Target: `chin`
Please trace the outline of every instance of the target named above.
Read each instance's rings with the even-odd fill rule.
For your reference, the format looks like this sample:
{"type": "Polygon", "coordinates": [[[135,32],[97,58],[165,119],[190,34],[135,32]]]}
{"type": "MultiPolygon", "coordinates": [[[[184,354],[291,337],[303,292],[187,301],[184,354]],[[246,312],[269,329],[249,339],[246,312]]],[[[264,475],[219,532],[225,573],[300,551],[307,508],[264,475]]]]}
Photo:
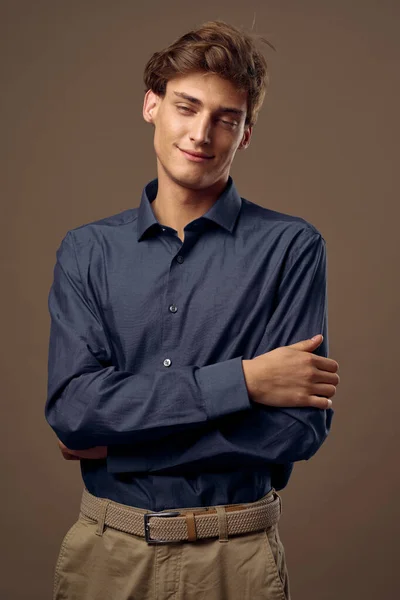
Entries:
{"type": "Polygon", "coordinates": [[[181,172],[179,173],[166,170],[167,175],[176,183],[181,186],[193,189],[200,189],[209,185],[208,178],[205,173],[185,172],[181,172]]]}

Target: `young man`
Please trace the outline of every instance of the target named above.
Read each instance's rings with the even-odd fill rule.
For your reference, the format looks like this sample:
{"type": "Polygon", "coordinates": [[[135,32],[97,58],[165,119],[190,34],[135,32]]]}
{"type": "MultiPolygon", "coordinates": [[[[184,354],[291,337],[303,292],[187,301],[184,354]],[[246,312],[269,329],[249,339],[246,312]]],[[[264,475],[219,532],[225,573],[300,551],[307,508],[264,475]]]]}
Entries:
{"type": "Polygon", "coordinates": [[[54,598],[73,600],[215,599],[240,600],[251,599],[290,600],[289,582],[285,552],[277,530],[282,507],[278,491],[287,485],[294,462],[311,458],[329,434],[333,412],[330,401],[339,382],[337,362],[328,358],[325,242],[318,230],[304,219],[267,209],[240,197],[229,173],[235,153],[248,147],[267,83],[267,65],[250,36],[219,20],[205,24],[151,57],[145,69],[144,119],[153,126],[158,177],[145,185],[139,207],[68,231],[59,248],[49,300],[51,318],[48,391],[45,414],[66,459],[80,459],[84,487],[79,516],[63,540],[55,571],[54,598]]]}

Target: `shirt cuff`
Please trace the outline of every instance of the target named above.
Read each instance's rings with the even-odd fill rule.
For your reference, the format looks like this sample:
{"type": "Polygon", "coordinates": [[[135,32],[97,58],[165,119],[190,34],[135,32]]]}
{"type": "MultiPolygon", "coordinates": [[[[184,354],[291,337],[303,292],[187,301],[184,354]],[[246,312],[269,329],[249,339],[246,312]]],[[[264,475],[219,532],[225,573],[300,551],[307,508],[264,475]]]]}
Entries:
{"type": "Polygon", "coordinates": [[[196,376],[205,406],[207,417],[213,419],[239,411],[252,408],[246,384],[242,362],[243,357],[241,356],[229,360],[202,367],[197,371],[196,376]]]}

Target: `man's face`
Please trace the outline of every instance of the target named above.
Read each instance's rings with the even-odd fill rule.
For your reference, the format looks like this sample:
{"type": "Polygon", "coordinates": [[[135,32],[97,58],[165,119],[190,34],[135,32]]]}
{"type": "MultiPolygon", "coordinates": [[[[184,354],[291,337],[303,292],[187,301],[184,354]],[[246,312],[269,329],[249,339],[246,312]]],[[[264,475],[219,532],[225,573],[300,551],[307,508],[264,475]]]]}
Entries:
{"type": "Polygon", "coordinates": [[[227,179],[233,159],[237,150],[249,146],[252,129],[244,126],[247,107],[247,92],[238,91],[231,82],[223,79],[215,74],[196,72],[176,77],[168,81],[164,98],[154,94],[150,89],[145,96],[143,110],[144,120],[155,125],[154,146],[159,167],[172,180],[182,186],[193,189],[204,189],[227,179]],[[209,158],[198,161],[185,154],[185,150],[190,152],[206,154],[209,158]]]}

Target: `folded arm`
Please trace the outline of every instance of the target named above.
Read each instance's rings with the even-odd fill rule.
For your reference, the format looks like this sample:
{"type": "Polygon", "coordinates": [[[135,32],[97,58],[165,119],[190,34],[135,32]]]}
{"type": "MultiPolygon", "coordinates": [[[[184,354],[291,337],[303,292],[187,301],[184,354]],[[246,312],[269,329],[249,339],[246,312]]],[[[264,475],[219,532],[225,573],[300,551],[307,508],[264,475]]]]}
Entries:
{"type": "MultiPolygon", "coordinates": [[[[196,431],[183,432],[178,436],[171,436],[152,445],[144,443],[108,447],[107,469],[111,472],[182,472],[186,469],[220,469],[263,466],[267,463],[288,463],[311,458],[321,446],[330,430],[334,409],[320,409],[312,407],[280,408],[251,403],[251,410],[230,415],[205,424],[196,431]]],[[[327,287],[326,272],[326,242],[319,233],[304,231],[298,237],[292,248],[285,267],[277,295],[275,309],[257,349],[253,356],[245,358],[253,358],[281,346],[286,346],[322,333],[325,339],[313,353],[328,357],[327,287]]]]}
{"type": "Polygon", "coordinates": [[[68,232],[58,249],[53,282],[49,293],[48,304],[51,318],[48,363],[48,388],[45,417],[59,439],[70,449],[86,449],[96,446],[107,446],[157,440],[166,436],[196,428],[211,420],[233,413],[250,411],[251,407],[242,367],[241,357],[202,367],[194,366],[175,367],[171,369],[162,366],[157,370],[135,373],[118,370],[112,363],[111,348],[95,303],[83,285],[75,252],[72,233],[68,232]]]}

